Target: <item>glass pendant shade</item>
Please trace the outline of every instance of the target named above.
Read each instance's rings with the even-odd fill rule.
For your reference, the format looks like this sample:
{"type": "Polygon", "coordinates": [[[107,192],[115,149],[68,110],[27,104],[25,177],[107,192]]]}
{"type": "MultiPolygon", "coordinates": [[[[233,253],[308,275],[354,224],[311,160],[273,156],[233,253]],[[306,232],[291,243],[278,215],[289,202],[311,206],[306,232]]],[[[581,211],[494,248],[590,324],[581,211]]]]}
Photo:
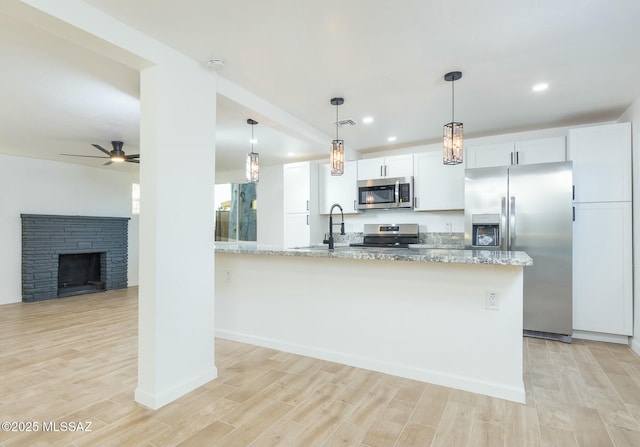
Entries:
{"type": "Polygon", "coordinates": [[[343,140],[333,140],[331,144],[330,161],[331,175],[344,175],[344,144],[343,140]]]}
{"type": "Polygon", "coordinates": [[[450,82],[452,87],[452,104],[451,108],[452,112],[452,119],[450,123],[444,125],[443,134],[443,163],[446,165],[455,165],[463,162],[463,124],[460,122],[456,122],[454,118],[454,102],[455,96],[454,85],[455,81],[461,79],[462,75],[461,71],[455,71],[444,74],[444,80],[450,82]]]}
{"type": "Polygon", "coordinates": [[[247,119],[247,124],[251,125],[251,152],[247,155],[245,168],[246,172],[246,181],[251,183],[255,183],[259,182],[259,154],[253,151],[253,145],[255,141],[253,133],[253,128],[258,122],[252,119],[247,119]]]}
{"type": "Polygon", "coordinates": [[[443,140],[444,138],[443,153],[443,163],[446,165],[453,165],[463,163],[463,123],[457,122],[451,122],[444,125],[443,140]]]}
{"type": "Polygon", "coordinates": [[[255,183],[259,182],[259,154],[252,151],[247,155],[246,164],[246,179],[248,182],[255,183]]]}
{"type": "Polygon", "coordinates": [[[339,139],[338,128],[339,130],[338,107],[344,103],[344,98],[337,97],[331,99],[330,103],[336,107],[336,119],[335,123],[336,127],[336,139],[333,140],[331,144],[330,157],[330,171],[332,176],[344,175],[344,165],[345,157],[344,140],[339,139]]]}

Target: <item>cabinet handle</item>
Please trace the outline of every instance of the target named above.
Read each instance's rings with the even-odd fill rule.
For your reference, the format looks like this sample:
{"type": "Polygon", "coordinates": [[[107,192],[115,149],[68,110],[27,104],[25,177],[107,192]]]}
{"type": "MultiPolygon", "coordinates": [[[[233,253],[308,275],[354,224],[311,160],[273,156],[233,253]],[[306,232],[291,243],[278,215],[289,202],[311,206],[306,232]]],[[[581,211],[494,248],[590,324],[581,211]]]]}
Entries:
{"type": "Polygon", "coordinates": [[[418,204],[418,197],[414,197],[414,208],[417,208],[418,207],[417,202],[418,204]]]}
{"type": "Polygon", "coordinates": [[[358,201],[354,200],[353,203],[353,207],[354,211],[357,211],[357,204],[356,202],[358,201]]]}
{"type": "Polygon", "coordinates": [[[576,219],[575,208],[575,207],[576,206],[572,207],[572,220],[574,223],[576,219]]]}
{"type": "Polygon", "coordinates": [[[306,224],[309,225],[309,215],[306,215],[306,224]]]}
{"type": "Polygon", "coordinates": [[[383,177],[383,167],[384,166],[380,165],[380,177],[383,177]]]}
{"type": "Polygon", "coordinates": [[[510,164],[512,165],[514,164],[514,160],[513,153],[514,152],[510,153],[510,164]]]}
{"type": "Polygon", "coordinates": [[[384,165],[384,175],[386,178],[387,174],[387,165],[384,165]]]}
{"type": "Polygon", "coordinates": [[[516,151],[516,164],[519,164],[519,151],[516,151]]]}
{"type": "Polygon", "coordinates": [[[306,203],[306,210],[309,211],[309,200],[307,200],[306,203]]]}
{"type": "Polygon", "coordinates": [[[572,185],[572,200],[575,200],[575,185],[572,185]]]}

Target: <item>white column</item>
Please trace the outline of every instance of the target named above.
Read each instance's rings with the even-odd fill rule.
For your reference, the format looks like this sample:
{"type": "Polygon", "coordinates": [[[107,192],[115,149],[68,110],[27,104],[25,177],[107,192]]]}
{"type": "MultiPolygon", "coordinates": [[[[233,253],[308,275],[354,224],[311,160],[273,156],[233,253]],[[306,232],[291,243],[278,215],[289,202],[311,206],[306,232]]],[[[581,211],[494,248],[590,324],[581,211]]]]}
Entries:
{"type": "Polygon", "coordinates": [[[138,384],[135,394],[136,401],[155,410],[218,376],[214,361],[214,217],[216,82],[215,75],[205,71],[195,63],[191,64],[159,64],[141,71],[141,155],[140,172],[141,194],[140,235],[139,339],[138,384]]]}

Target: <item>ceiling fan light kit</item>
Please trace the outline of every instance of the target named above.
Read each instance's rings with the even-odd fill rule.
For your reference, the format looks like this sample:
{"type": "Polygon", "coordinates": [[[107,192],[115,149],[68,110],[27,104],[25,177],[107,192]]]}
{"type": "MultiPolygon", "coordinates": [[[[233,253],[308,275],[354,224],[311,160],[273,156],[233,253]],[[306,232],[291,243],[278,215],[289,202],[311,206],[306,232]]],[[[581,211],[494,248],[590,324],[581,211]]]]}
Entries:
{"type": "Polygon", "coordinates": [[[110,153],[110,161],[115,162],[124,162],[126,159],[124,151],[122,149],[123,145],[123,141],[111,141],[113,149],[110,153]]]}
{"type": "Polygon", "coordinates": [[[126,155],[122,148],[124,143],[121,141],[112,141],[111,143],[113,148],[111,152],[96,143],[91,145],[108,156],[95,156],[72,154],[59,154],[65,156],[69,156],[89,158],[95,158],[108,159],[108,161],[102,165],[109,165],[113,163],[129,162],[132,163],[139,163],[140,158],[140,154],[126,155]]]}

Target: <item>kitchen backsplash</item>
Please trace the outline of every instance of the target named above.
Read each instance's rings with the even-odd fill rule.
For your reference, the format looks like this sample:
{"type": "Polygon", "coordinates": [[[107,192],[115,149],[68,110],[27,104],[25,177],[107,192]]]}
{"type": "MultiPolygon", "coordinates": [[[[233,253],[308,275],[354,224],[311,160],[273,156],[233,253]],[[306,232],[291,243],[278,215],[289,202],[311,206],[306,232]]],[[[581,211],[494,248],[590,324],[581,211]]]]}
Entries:
{"type": "Polygon", "coordinates": [[[419,232],[419,239],[421,244],[433,245],[437,247],[440,246],[464,246],[464,233],[448,232],[443,232],[427,233],[419,232]]]}
{"type": "MultiPolygon", "coordinates": [[[[462,248],[464,245],[464,233],[448,232],[435,232],[431,233],[427,232],[419,232],[419,243],[436,247],[450,248],[454,247],[458,247],[462,248]]],[[[339,233],[334,233],[334,240],[336,244],[342,244],[359,243],[363,242],[363,232],[348,232],[344,235],[340,235],[339,233]]]]}

